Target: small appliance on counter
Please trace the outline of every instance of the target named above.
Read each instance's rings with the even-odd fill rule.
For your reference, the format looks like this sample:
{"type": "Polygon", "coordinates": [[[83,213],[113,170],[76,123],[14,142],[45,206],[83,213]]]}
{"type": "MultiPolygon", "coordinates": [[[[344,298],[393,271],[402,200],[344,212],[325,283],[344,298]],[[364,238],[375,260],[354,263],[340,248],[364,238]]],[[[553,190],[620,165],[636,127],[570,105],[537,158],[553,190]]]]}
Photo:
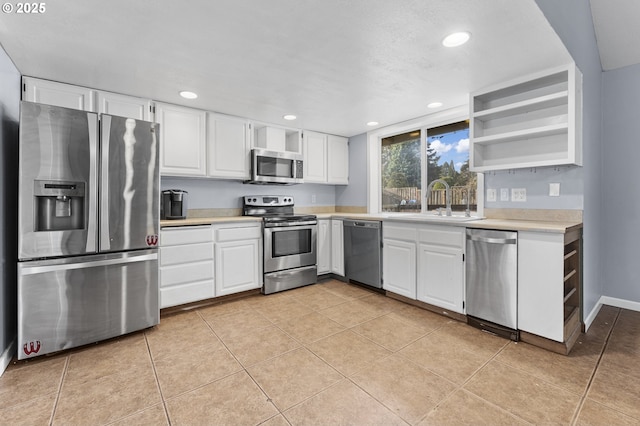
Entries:
{"type": "Polygon", "coordinates": [[[292,196],[264,196],[254,195],[243,197],[243,215],[248,216],[259,216],[263,218],[263,283],[262,294],[269,294],[317,283],[317,256],[316,252],[317,236],[317,217],[313,215],[294,215],[294,201],[292,196]]]}
{"type": "Polygon", "coordinates": [[[171,220],[182,219],[186,219],[188,206],[188,192],[184,190],[174,189],[170,189],[168,190],[163,190],[161,194],[161,219],[163,220],[167,219],[171,220]]]}

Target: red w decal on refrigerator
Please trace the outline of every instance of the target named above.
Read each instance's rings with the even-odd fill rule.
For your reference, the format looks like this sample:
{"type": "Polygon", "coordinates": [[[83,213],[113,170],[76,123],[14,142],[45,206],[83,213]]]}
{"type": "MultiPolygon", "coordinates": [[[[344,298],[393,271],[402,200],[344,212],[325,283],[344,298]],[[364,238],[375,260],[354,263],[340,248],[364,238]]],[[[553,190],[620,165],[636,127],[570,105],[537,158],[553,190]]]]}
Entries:
{"type": "Polygon", "coordinates": [[[158,235],[147,235],[146,238],[146,242],[147,246],[156,246],[158,242],[158,235]]]}
{"type": "Polygon", "coordinates": [[[37,354],[39,351],[41,347],[41,342],[39,341],[30,341],[32,342],[25,343],[23,346],[23,350],[26,355],[37,354]]]}

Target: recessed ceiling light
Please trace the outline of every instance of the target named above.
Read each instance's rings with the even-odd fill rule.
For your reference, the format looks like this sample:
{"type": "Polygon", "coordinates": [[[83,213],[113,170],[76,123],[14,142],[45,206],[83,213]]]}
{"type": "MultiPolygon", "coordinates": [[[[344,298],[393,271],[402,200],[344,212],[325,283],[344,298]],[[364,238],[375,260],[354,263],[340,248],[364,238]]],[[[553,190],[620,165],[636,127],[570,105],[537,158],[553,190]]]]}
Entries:
{"type": "Polygon", "coordinates": [[[369,126],[375,126],[379,124],[377,121],[371,121],[366,123],[368,127],[369,126]]]}
{"type": "Polygon", "coordinates": [[[428,108],[437,108],[442,106],[444,104],[441,102],[432,102],[427,105],[428,108]]]}
{"type": "Polygon", "coordinates": [[[442,44],[446,47],[456,47],[462,45],[467,42],[470,38],[471,34],[468,32],[457,32],[449,35],[443,39],[442,44]]]}
{"type": "Polygon", "coordinates": [[[294,120],[298,117],[295,115],[291,114],[288,114],[283,116],[283,118],[286,120],[294,120]]]}
{"type": "Polygon", "coordinates": [[[190,91],[182,91],[178,94],[180,94],[180,96],[186,99],[195,99],[199,96],[195,93],[190,91]]]}

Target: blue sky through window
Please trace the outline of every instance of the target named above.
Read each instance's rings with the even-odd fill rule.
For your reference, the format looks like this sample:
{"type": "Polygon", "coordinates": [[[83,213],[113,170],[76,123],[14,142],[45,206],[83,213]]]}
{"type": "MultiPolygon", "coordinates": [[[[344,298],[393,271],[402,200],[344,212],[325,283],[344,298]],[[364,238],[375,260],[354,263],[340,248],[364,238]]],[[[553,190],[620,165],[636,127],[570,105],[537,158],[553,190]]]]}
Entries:
{"type": "Polygon", "coordinates": [[[461,166],[469,159],[469,131],[468,128],[463,130],[459,130],[434,136],[428,136],[427,140],[429,147],[434,148],[440,157],[438,165],[448,163],[453,160],[455,168],[459,173],[461,166]]]}

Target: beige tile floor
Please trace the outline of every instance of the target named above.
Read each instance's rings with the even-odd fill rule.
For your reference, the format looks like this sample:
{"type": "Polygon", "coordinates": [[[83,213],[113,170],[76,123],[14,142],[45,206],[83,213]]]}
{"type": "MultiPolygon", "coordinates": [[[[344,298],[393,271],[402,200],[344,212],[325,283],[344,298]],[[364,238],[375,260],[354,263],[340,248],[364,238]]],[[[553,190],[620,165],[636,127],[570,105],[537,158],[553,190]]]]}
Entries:
{"type": "Polygon", "coordinates": [[[462,424],[485,425],[550,424],[605,425],[640,424],[640,313],[604,306],[587,334],[582,335],[570,357],[561,356],[524,343],[515,343],[487,334],[458,322],[339,281],[329,280],[316,285],[267,296],[256,296],[164,317],[158,327],[117,339],[25,363],[13,363],[0,379],[0,425],[105,425],[256,425],[345,425],[462,424]]]}

